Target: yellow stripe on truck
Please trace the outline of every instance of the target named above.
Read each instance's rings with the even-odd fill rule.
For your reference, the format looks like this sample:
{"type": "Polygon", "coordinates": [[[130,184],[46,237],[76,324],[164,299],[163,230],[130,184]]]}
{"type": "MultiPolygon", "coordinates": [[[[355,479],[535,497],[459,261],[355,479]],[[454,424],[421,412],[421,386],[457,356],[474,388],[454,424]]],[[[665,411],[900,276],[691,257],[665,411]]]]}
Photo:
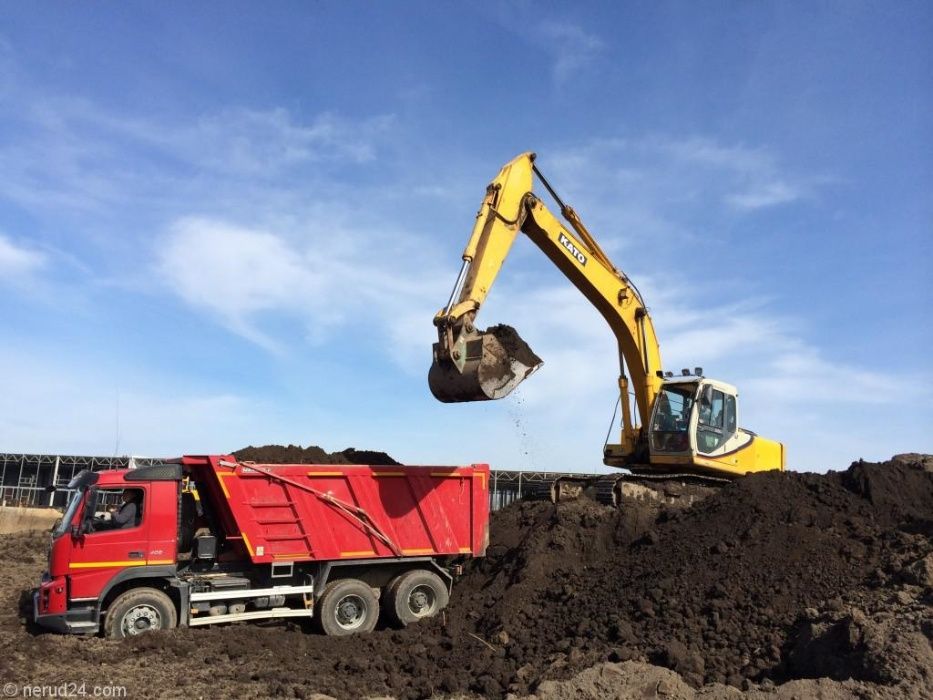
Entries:
{"type": "Polygon", "coordinates": [[[171,559],[166,559],[162,560],[134,560],[112,561],[80,562],[71,562],[68,568],[75,569],[102,568],[153,565],[168,565],[176,563],[171,559]]]}
{"type": "Polygon", "coordinates": [[[234,472],[223,472],[225,473],[218,472],[217,474],[221,488],[226,498],[228,499],[230,498],[230,494],[224,482],[224,478],[233,476],[234,477],[238,475],[234,472]]]}
{"type": "Polygon", "coordinates": [[[254,551],[250,542],[248,538],[245,533],[241,531],[241,536],[244,543],[251,557],[254,556],[254,551]]]}

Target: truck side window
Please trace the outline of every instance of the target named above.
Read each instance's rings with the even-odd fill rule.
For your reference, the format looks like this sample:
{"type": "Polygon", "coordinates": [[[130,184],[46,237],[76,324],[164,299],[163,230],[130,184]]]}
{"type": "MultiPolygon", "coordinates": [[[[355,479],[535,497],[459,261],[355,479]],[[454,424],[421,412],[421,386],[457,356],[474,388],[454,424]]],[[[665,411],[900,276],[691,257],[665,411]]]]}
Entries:
{"type": "Polygon", "coordinates": [[[94,491],[88,504],[88,516],[92,517],[93,532],[135,528],[140,525],[143,518],[144,490],[136,488],[125,489],[98,489],[94,491]]]}

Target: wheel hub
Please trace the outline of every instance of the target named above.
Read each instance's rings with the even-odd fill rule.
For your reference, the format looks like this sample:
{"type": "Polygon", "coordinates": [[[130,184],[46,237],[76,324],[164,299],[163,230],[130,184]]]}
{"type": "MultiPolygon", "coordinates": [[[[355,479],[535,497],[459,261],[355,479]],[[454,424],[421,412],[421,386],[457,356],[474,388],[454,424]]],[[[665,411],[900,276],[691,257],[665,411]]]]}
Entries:
{"type": "Polygon", "coordinates": [[[365,616],[366,606],[364,601],[358,595],[348,595],[341,599],[338,603],[335,610],[335,617],[337,624],[346,629],[353,629],[361,625],[365,616]]]}
{"type": "Polygon", "coordinates": [[[140,605],[129,610],[124,616],[122,622],[122,626],[125,636],[134,636],[152,630],[161,629],[161,617],[158,611],[154,607],[147,605],[140,605]]]}
{"type": "Polygon", "coordinates": [[[412,613],[419,616],[427,615],[431,613],[435,605],[435,596],[433,590],[427,586],[422,585],[414,588],[409,596],[409,607],[412,613]]]}

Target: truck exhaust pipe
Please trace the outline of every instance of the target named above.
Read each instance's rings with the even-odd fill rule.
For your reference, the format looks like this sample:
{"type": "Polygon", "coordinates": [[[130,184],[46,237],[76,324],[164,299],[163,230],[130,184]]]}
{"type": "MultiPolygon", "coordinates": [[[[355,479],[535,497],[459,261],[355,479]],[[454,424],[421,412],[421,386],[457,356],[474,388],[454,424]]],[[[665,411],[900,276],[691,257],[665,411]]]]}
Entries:
{"type": "Polygon", "coordinates": [[[441,329],[441,341],[433,345],[433,362],[428,375],[429,388],[436,399],[448,403],[479,401],[503,398],[544,363],[512,327],[505,325],[496,325],[481,333],[468,326],[462,330],[448,353],[445,347],[446,329],[441,329]]]}

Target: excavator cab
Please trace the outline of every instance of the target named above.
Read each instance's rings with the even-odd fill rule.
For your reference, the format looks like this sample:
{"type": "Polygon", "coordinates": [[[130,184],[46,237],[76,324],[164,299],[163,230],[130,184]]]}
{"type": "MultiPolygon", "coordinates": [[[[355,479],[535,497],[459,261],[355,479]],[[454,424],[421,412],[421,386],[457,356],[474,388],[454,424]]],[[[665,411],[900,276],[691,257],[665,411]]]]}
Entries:
{"type": "Polygon", "coordinates": [[[650,448],[653,454],[716,455],[735,441],[737,430],[737,397],[735,388],[720,382],[700,378],[690,382],[668,382],[663,385],[656,401],[649,433],[650,448]]]}
{"type": "Polygon", "coordinates": [[[784,464],[783,446],[779,443],[761,438],[754,433],[738,427],[738,395],[735,386],[700,376],[667,378],[661,387],[654,405],[648,431],[651,471],[663,469],[675,470],[681,466],[720,475],[731,473],[737,475],[764,469],[782,469],[784,464]]]}

